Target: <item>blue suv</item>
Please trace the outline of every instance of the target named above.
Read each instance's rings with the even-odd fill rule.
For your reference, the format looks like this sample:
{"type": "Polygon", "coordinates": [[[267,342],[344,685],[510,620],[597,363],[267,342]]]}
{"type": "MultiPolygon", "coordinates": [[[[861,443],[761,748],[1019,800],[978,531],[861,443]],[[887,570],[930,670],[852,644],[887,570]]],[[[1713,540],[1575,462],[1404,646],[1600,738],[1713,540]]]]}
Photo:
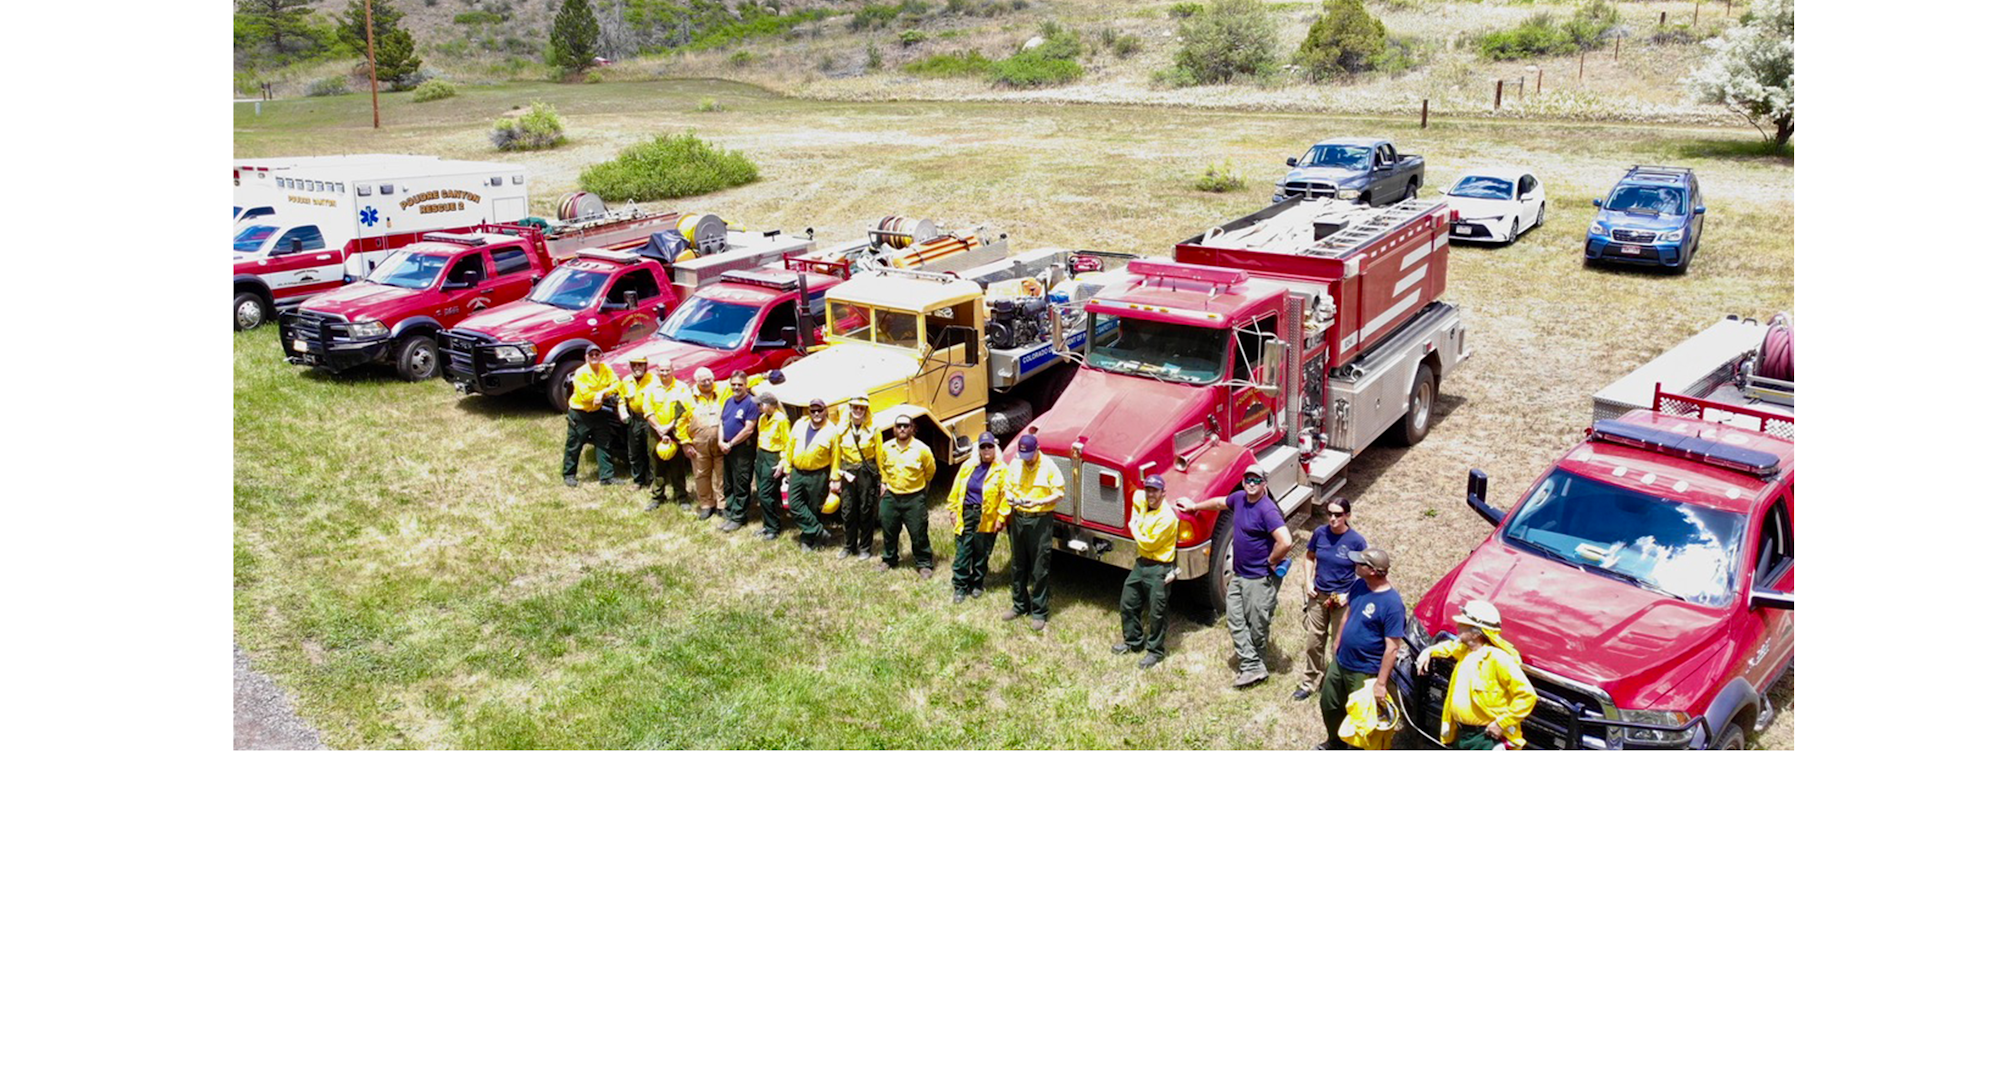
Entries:
{"type": "Polygon", "coordinates": [[[1633,166],[1605,198],[1592,201],[1600,210],[1589,226],[1584,257],[1586,265],[1604,261],[1664,266],[1684,273],[1698,249],[1706,211],[1698,182],[1692,170],[1670,167],[1633,166]]]}

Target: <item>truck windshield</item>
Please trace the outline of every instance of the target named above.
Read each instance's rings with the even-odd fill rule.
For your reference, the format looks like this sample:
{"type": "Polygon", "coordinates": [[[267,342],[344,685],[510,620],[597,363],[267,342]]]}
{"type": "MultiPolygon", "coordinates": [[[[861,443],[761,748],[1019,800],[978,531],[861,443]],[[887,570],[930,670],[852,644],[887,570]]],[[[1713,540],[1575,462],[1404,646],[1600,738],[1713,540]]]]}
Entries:
{"type": "Polygon", "coordinates": [[[429,288],[438,278],[449,259],[447,255],[417,252],[406,249],[393,253],[367,276],[367,281],[375,284],[417,290],[429,288]]]}
{"type": "Polygon", "coordinates": [[[919,348],[919,317],[915,314],[838,301],[828,301],[829,323],[834,334],[912,349],[919,348]]]}
{"type": "Polygon", "coordinates": [[[1454,185],[1448,194],[1457,197],[1504,200],[1512,198],[1512,185],[1510,181],[1501,178],[1482,176],[1467,176],[1454,185]]]}
{"type": "Polygon", "coordinates": [[[1614,191],[1610,199],[1606,201],[1606,210],[1648,215],[1677,215],[1682,213],[1682,196],[1678,190],[1666,187],[1640,186],[1621,186],[1614,191]]]}
{"type": "Polygon", "coordinates": [[[1210,383],[1224,373],[1228,333],[1224,328],[1194,327],[1126,316],[1114,318],[1094,313],[1085,361],[1090,367],[1114,373],[1130,373],[1189,383],[1210,383]]]}
{"type": "Polygon", "coordinates": [[[575,311],[583,309],[593,302],[609,277],[608,273],[572,267],[563,267],[556,270],[536,286],[529,296],[529,301],[575,311]]]}
{"type": "Polygon", "coordinates": [[[741,346],[759,310],[755,306],[720,302],[707,298],[697,297],[676,309],[657,333],[661,337],[699,346],[722,349],[734,349],[741,346]]]}
{"type": "Polygon", "coordinates": [[[1370,147],[1345,145],[1320,145],[1312,148],[1307,157],[1300,162],[1301,166],[1324,167],[1357,170],[1369,168],[1373,153],[1370,147]]]}
{"type": "Polygon", "coordinates": [[[1559,469],[1547,474],[1506,527],[1503,537],[1509,543],[1572,566],[1599,571],[1703,606],[1720,607],[1732,600],[1746,521],[1744,514],[1688,504],[1666,496],[1623,488],[1559,469]]]}
{"type": "Polygon", "coordinates": [[[261,250],[277,231],[276,227],[271,225],[251,225],[243,228],[234,236],[234,250],[238,252],[253,253],[261,250]]]}

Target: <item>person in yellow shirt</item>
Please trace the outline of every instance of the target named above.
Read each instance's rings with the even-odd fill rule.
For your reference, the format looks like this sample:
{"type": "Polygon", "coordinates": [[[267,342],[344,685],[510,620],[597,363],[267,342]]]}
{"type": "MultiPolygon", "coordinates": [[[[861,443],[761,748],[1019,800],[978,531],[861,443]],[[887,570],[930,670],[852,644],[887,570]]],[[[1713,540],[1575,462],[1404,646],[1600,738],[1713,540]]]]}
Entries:
{"type": "Polygon", "coordinates": [[[690,398],[690,418],[688,426],[688,439],[684,442],[694,476],[699,519],[705,520],[720,513],[722,495],[725,489],[724,464],[720,443],[722,415],[727,397],[716,384],[712,370],[703,367],[696,370],[695,385],[690,398]]]}
{"type": "Polygon", "coordinates": [[[675,502],[684,510],[692,507],[687,491],[688,464],[687,443],[692,388],[686,382],[679,379],[670,367],[661,364],[655,370],[656,388],[642,399],[642,409],[653,431],[655,450],[659,441],[671,439],[676,452],[668,461],[654,461],[649,512],[665,505],[667,487],[672,486],[675,502]]]}
{"type": "Polygon", "coordinates": [[[1415,663],[1418,674],[1426,674],[1431,658],[1442,657],[1455,660],[1442,713],[1439,739],[1446,745],[1462,749],[1492,749],[1502,744],[1513,750],[1526,747],[1522,726],[1538,699],[1522,667],[1518,650],[1500,635],[1501,617],[1497,608],[1486,600],[1470,600],[1453,620],[1461,627],[1457,637],[1436,642],[1419,653],[1415,663]]]}
{"type": "Polygon", "coordinates": [[[848,402],[849,417],[836,430],[832,490],[841,494],[842,502],[839,512],[843,529],[843,545],[835,557],[853,556],[865,558],[871,555],[879,509],[881,478],[879,463],[882,440],[866,396],[857,396],[848,402]]]}
{"type": "Polygon", "coordinates": [[[1142,496],[1135,502],[1127,525],[1137,544],[1137,559],[1124,584],[1120,600],[1123,640],[1113,648],[1114,653],[1145,652],[1137,665],[1144,670],[1164,660],[1170,584],[1173,580],[1180,517],[1164,500],[1165,479],[1159,475],[1148,475],[1142,480],[1142,496]]]}
{"type": "Polygon", "coordinates": [[[658,386],[657,376],[652,372],[650,358],[641,355],[630,358],[630,374],[620,381],[616,412],[625,433],[626,457],[630,465],[631,484],[636,487],[650,486],[654,467],[658,462],[655,449],[657,438],[640,408],[641,399],[658,386]]]}
{"type": "Polygon", "coordinates": [[[952,570],[953,603],[982,596],[994,541],[1005,517],[1005,466],[999,462],[997,438],[990,431],[979,436],[976,457],[962,464],[954,480],[948,503],[953,510],[956,547],[952,570]]]}
{"type": "Polygon", "coordinates": [[[834,428],[828,421],[828,411],[824,400],[814,398],[808,404],[806,416],[792,426],[786,455],[778,470],[786,478],[791,514],[799,529],[799,547],[809,551],[830,543],[831,537],[820,522],[821,507],[827,497],[829,476],[834,453],[834,428]]]}
{"type": "Polygon", "coordinates": [[[1045,628],[1049,615],[1049,583],[1054,525],[1052,511],[1064,494],[1064,479],[1058,467],[1039,451],[1039,439],[1032,432],[1021,437],[1017,444],[1017,458],[1007,469],[1008,519],[1013,567],[1012,592],[1013,610],[1001,619],[1009,621],[1025,616],[1031,617],[1031,628],[1038,633],[1045,628]]]}
{"type": "Polygon", "coordinates": [[[781,474],[780,469],[790,445],[791,426],[774,393],[768,388],[760,388],[756,396],[761,411],[757,424],[757,441],[754,465],[754,476],[758,489],[763,525],[759,536],[765,540],[777,539],[782,529],[781,474]]]}
{"type": "Polygon", "coordinates": [[[927,579],[933,576],[934,561],[930,542],[926,502],[927,489],[936,473],[935,457],[928,446],[915,438],[914,418],[908,413],[900,413],[894,418],[893,439],[882,443],[879,453],[884,490],[879,506],[879,518],[885,536],[881,570],[892,570],[899,564],[900,535],[907,530],[919,577],[927,579]]]}
{"type": "Polygon", "coordinates": [[[578,484],[577,471],[583,446],[588,442],[596,448],[600,485],[612,485],[614,478],[614,449],[624,445],[615,407],[610,401],[617,394],[619,382],[615,372],[603,361],[602,350],[594,345],[587,348],[584,363],[574,374],[567,414],[568,429],[562,465],[563,484],[573,487],[578,484]]]}

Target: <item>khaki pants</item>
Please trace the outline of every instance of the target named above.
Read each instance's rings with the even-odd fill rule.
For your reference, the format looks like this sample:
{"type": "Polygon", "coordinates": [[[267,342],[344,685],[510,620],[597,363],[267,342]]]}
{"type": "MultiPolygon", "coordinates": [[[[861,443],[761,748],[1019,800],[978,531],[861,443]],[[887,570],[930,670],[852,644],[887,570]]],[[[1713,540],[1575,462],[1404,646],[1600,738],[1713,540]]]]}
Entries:
{"type": "Polygon", "coordinates": [[[691,426],[691,438],[683,449],[689,456],[694,476],[697,506],[704,509],[719,509],[725,481],[723,456],[719,446],[719,425],[702,426],[691,426]]]}
{"type": "Polygon", "coordinates": [[[1303,625],[1306,633],[1305,648],[1305,667],[1299,687],[1303,690],[1318,691],[1326,671],[1328,650],[1334,633],[1346,616],[1345,599],[1342,595],[1315,595],[1309,582],[1306,587],[1303,608],[1303,625]]]}

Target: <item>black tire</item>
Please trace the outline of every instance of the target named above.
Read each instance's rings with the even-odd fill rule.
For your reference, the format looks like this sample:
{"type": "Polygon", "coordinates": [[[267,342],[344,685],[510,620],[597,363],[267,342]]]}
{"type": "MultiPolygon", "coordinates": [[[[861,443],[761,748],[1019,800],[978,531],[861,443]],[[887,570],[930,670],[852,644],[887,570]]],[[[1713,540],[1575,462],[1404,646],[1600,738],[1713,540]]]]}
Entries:
{"type": "Polygon", "coordinates": [[[1538,206],[1538,210],[1537,217],[1534,223],[1534,228],[1539,228],[1543,223],[1545,219],[1546,207],[1546,202],[1538,206]]]}
{"type": "Polygon", "coordinates": [[[1506,243],[1511,245],[1517,240],[1520,232],[1518,218],[1516,218],[1510,221],[1510,231],[1506,239],[1506,243]]]}
{"type": "Polygon", "coordinates": [[[1730,750],[1739,751],[1746,750],[1747,744],[1744,731],[1733,722],[1726,726],[1712,748],[1716,750],[1730,750]]]}
{"type": "Polygon", "coordinates": [[[1429,364],[1422,364],[1412,387],[1401,425],[1391,431],[1396,443],[1402,446],[1413,446],[1424,439],[1432,423],[1436,399],[1437,381],[1435,371],[1429,364]]]}
{"type": "Polygon", "coordinates": [[[1212,536],[1210,572],[1202,581],[1203,599],[1214,617],[1220,619],[1226,611],[1227,597],[1230,581],[1233,577],[1233,512],[1226,508],[1218,514],[1212,536]]]}
{"type": "Polygon", "coordinates": [[[411,334],[401,341],[396,348],[394,365],[398,376],[404,380],[414,382],[432,379],[438,376],[440,369],[439,349],[435,339],[430,334],[411,334]]]}
{"type": "Polygon", "coordinates": [[[1412,179],[1406,189],[1403,198],[1404,201],[1409,201],[1417,198],[1420,186],[1416,180],[1412,179]]]}
{"type": "Polygon", "coordinates": [[[243,292],[235,294],[233,304],[233,328],[238,331],[254,330],[264,324],[270,315],[261,297],[254,292],[243,292]]]}
{"type": "Polygon", "coordinates": [[[560,362],[551,374],[545,386],[545,394],[550,407],[558,413],[567,412],[575,372],[583,366],[583,354],[579,352],[560,362]]]}

